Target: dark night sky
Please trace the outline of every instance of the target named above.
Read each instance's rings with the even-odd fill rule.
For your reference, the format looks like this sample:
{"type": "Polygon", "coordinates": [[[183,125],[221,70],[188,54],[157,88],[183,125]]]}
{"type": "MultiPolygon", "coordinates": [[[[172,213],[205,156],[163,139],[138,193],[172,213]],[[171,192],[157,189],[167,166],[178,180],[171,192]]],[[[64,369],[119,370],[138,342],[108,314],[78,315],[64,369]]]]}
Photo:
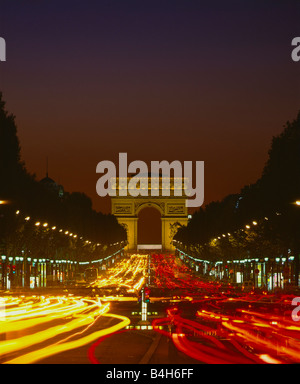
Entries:
{"type": "Polygon", "coordinates": [[[38,179],[45,177],[46,157],[49,157],[49,176],[64,185],[66,191],[83,191],[92,198],[96,210],[109,211],[108,200],[96,196],[96,164],[102,160],[117,161],[119,152],[127,152],[129,160],[182,160],[205,160],[205,204],[239,191],[244,185],[255,182],[260,176],[267,157],[272,138],[281,132],[286,121],[295,118],[300,106],[300,89],[299,84],[300,64],[291,60],[291,40],[300,34],[298,1],[277,0],[240,1],[140,0],[78,1],[74,0],[24,1],[0,1],[0,36],[5,38],[7,46],[7,62],[0,64],[0,86],[9,110],[15,114],[22,151],[22,157],[29,171],[36,174],[38,179]]]}

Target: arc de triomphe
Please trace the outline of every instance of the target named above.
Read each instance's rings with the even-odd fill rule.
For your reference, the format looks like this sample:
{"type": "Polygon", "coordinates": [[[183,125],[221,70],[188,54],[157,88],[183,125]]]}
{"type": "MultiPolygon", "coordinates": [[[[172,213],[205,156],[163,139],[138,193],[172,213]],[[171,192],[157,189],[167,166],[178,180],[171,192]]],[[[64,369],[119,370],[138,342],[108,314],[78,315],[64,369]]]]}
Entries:
{"type": "MultiPolygon", "coordinates": [[[[127,239],[128,241],[127,250],[137,250],[137,245],[138,215],[141,210],[147,207],[154,207],[160,212],[162,224],[162,249],[171,251],[175,249],[172,242],[173,237],[177,230],[178,226],[183,225],[187,225],[188,219],[188,211],[186,205],[186,195],[178,196],[174,193],[176,185],[182,187],[183,179],[177,180],[174,177],[170,178],[170,191],[169,196],[164,196],[162,188],[162,181],[163,177],[159,175],[159,181],[158,196],[151,196],[151,174],[150,177],[145,177],[141,182],[141,188],[148,189],[148,196],[140,196],[134,197],[129,194],[122,196],[118,193],[117,196],[111,196],[112,214],[116,216],[120,224],[124,225],[127,231],[127,239]]],[[[122,188],[127,187],[131,177],[125,178],[116,178],[116,183],[118,192],[122,188]]]]}

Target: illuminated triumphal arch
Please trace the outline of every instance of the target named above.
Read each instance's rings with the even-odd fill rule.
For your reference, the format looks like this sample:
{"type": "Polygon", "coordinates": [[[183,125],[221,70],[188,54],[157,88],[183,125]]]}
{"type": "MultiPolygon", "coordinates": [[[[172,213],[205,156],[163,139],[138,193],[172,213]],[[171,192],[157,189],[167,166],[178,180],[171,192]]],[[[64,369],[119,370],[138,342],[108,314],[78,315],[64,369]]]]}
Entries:
{"type": "Polygon", "coordinates": [[[133,251],[137,249],[138,229],[138,216],[141,210],[147,207],[152,207],[158,210],[161,214],[162,242],[162,250],[175,250],[172,241],[173,237],[177,230],[178,226],[183,225],[187,225],[188,219],[188,211],[186,205],[186,197],[184,193],[180,196],[176,191],[176,186],[182,187],[183,179],[176,180],[174,177],[169,179],[169,197],[164,193],[163,180],[162,176],[157,177],[157,190],[153,194],[153,184],[151,184],[151,174],[150,177],[142,178],[140,184],[141,194],[135,197],[127,193],[119,193],[123,190],[127,191],[127,188],[130,181],[131,177],[123,178],[116,178],[116,184],[118,192],[115,196],[111,196],[112,214],[116,216],[119,223],[123,225],[127,231],[127,238],[128,242],[127,249],[133,251]]]}

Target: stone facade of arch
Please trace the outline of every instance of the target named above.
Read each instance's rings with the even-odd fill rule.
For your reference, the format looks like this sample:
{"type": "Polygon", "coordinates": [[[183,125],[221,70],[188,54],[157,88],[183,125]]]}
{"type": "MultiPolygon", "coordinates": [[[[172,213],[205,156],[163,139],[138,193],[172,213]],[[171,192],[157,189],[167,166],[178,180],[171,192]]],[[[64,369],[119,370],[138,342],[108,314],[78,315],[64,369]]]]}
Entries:
{"type": "Polygon", "coordinates": [[[146,207],[154,207],[160,212],[162,224],[162,250],[173,251],[174,247],[172,241],[177,229],[179,225],[187,225],[188,219],[188,212],[185,204],[186,198],[185,196],[159,196],[155,197],[149,196],[140,196],[136,197],[128,196],[116,196],[111,198],[112,206],[112,214],[116,216],[120,224],[124,225],[127,231],[127,239],[128,241],[127,250],[132,251],[137,250],[137,241],[138,215],[141,210],[146,207]]]}

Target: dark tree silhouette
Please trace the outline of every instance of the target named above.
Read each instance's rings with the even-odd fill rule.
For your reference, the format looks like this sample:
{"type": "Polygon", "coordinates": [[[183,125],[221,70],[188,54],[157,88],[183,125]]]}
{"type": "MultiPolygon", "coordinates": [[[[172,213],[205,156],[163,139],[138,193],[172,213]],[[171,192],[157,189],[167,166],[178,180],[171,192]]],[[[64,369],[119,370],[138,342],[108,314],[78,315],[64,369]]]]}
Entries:
{"type": "Polygon", "coordinates": [[[287,122],[282,133],[273,138],[269,152],[269,156],[260,179],[254,184],[245,186],[238,194],[226,196],[221,202],[213,202],[195,212],[188,225],[179,229],[174,239],[181,242],[187,247],[198,245],[199,250],[206,246],[206,254],[210,255],[212,249],[220,252],[220,246],[227,246],[227,256],[235,253],[233,249],[229,249],[221,234],[235,234],[231,241],[236,249],[246,249],[254,254],[286,253],[290,249],[294,252],[299,253],[300,247],[300,208],[295,206],[295,201],[300,199],[300,111],[293,122],[287,122]],[[260,220],[262,224],[247,230],[247,236],[240,237],[239,230],[255,220],[260,220]],[[208,252],[207,245],[212,239],[221,236],[218,247],[212,247],[208,252]]]}
{"type": "Polygon", "coordinates": [[[101,243],[97,250],[101,249],[105,246],[126,241],[127,235],[123,227],[119,224],[114,216],[100,213],[93,210],[91,199],[81,192],[64,193],[63,198],[54,190],[47,188],[26,170],[25,164],[21,160],[21,150],[15,120],[15,116],[7,112],[2,94],[0,92],[0,200],[10,203],[0,205],[0,251],[12,255],[17,252],[34,250],[35,254],[51,249],[52,254],[61,252],[85,255],[91,255],[95,253],[95,247],[79,240],[80,238],[88,239],[93,243],[101,243]],[[62,240],[53,234],[50,235],[49,228],[43,229],[33,227],[36,220],[77,234],[76,239],[62,240]],[[24,223],[24,217],[30,217],[30,221],[24,223]],[[80,248],[81,252],[76,252],[76,248],[80,248]],[[20,212],[19,216],[15,212],[20,212]]]}

